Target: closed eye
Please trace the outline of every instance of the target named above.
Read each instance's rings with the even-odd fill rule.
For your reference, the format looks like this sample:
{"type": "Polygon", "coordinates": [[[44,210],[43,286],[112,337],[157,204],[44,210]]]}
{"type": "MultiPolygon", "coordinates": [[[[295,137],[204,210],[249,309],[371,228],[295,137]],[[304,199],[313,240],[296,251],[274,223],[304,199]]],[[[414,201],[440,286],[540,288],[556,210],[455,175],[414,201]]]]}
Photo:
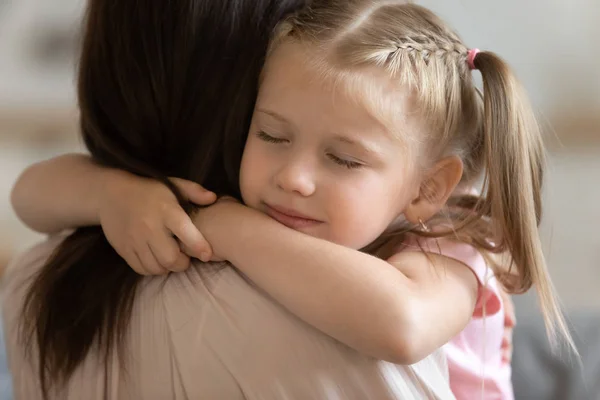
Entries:
{"type": "Polygon", "coordinates": [[[257,134],[258,138],[266,142],[277,144],[281,143],[285,143],[289,141],[286,139],[277,138],[270,135],[263,131],[258,131],[257,134]]]}
{"type": "Polygon", "coordinates": [[[354,161],[352,161],[340,158],[330,153],[326,155],[329,156],[327,157],[335,163],[348,169],[357,169],[363,167],[364,165],[358,162],[354,161]]]}

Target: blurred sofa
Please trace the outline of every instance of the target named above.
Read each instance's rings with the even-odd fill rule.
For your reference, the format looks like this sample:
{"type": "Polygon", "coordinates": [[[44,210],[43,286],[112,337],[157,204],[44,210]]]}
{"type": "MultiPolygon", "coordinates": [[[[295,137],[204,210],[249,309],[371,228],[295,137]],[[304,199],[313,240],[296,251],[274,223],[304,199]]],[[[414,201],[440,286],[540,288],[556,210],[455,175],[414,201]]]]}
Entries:
{"type": "Polygon", "coordinates": [[[581,357],[580,361],[563,346],[557,350],[553,351],[546,337],[546,332],[542,318],[539,314],[534,312],[517,315],[518,321],[514,335],[513,374],[513,382],[516,400],[600,400],[600,312],[593,310],[576,310],[567,313],[567,317],[574,340],[581,357]]]}

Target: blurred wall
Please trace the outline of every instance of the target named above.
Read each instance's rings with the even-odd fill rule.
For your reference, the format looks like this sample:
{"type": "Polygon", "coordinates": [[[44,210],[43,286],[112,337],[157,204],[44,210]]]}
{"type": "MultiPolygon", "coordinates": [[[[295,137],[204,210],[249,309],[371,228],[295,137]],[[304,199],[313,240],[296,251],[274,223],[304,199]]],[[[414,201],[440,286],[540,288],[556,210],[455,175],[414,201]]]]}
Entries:
{"type": "Polygon", "coordinates": [[[452,24],[469,46],[496,52],[509,61],[523,82],[536,106],[548,117],[550,113],[562,113],[581,108],[600,110],[600,52],[596,51],[598,38],[600,34],[600,3],[596,0],[494,0],[422,0],[416,2],[434,10],[452,24]]]}

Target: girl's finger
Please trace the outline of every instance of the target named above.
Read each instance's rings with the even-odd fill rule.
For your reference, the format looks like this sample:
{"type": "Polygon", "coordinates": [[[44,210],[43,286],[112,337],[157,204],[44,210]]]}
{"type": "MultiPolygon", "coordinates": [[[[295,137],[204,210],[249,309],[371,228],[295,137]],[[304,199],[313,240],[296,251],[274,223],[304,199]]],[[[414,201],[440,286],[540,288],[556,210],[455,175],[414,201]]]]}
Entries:
{"type": "Polygon", "coordinates": [[[173,272],[182,272],[188,269],[191,265],[191,260],[189,256],[184,253],[185,252],[180,251],[178,255],[178,258],[170,270],[173,272]]]}
{"type": "Polygon", "coordinates": [[[204,188],[199,184],[195,182],[179,178],[170,178],[171,182],[179,189],[184,197],[189,201],[196,204],[201,205],[207,205],[211,204],[215,202],[217,197],[216,194],[204,188]]]}
{"type": "Polygon", "coordinates": [[[171,236],[169,232],[165,232],[165,234],[160,237],[156,238],[149,243],[153,253],[161,266],[167,270],[176,272],[183,271],[189,267],[190,263],[189,257],[181,252],[177,240],[171,236]]]}
{"type": "Polygon", "coordinates": [[[163,275],[169,272],[160,265],[152,251],[148,243],[144,243],[137,252],[137,254],[142,264],[144,269],[148,274],[153,275],[163,275]]]}
{"type": "Polygon", "coordinates": [[[170,214],[166,220],[166,227],[185,247],[187,251],[186,254],[192,257],[198,258],[204,261],[208,261],[212,255],[212,251],[211,247],[200,232],[193,223],[190,217],[181,209],[170,214]]]}
{"type": "Polygon", "coordinates": [[[122,257],[127,263],[137,274],[144,275],[144,276],[149,274],[144,270],[142,263],[140,259],[135,251],[132,251],[122,257]]]}
{"type": "Polygon", "coordinates": [[[212,254],[212,252],[208,254],[203,255],[202,258],[193,256],[191,255],[192,251],[186,247],[183,243],[180,243],[181,252],[186,255],[190,255],[190,257],[194,257],[199,259],[204,262],[217,261],[223,261],[221,260],[217,260],[212,254]]]}

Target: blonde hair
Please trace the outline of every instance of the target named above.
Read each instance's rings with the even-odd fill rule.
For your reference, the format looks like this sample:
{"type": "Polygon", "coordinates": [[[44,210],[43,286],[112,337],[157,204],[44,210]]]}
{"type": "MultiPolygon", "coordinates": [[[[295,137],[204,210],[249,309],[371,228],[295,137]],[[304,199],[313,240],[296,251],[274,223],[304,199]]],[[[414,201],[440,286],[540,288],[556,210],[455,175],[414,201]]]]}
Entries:
{"type": "Polygon", "coordinates": [[[272,44],[273,49],[286,40],[305,44],[317,54],[310,62],[319,65],[330,75],[359,76],[373,67],[386,72],[392,80],[408,87],[413,91],[421,113],[428,125],[428,134],[423,140],[427,155],[436,160],[449,155],[459,156],[465,166],[460,187],[467,187],[483,176],[483,196],[455,194],[448,202],[448,209],[430,222],[435,223],[450,218],[453,228],[444,232],[428,233],[413,229],[414,233],[425,236],[455,235],[458,240],[468,242],[490,255],[510,255],[510,268],[502,268],[500,263],[490,263],[498,279],[511,293],[521,293],[536,286],[549,337],[553,341],[558,328],[573,349],[573,343],[558,304],[545,262],[538,231],[542,211],[541,194],[545,152],[539,128],[530,105],[520,85],[507,65],[494,53],[484,51],[477,54],[474,63],[483,78],[483,96],[476,88],[467,61],[468,49],[456,33],[431,11],[405,1],[379,0],[313,0],[309,6],[281,24],[272,44]]]}

